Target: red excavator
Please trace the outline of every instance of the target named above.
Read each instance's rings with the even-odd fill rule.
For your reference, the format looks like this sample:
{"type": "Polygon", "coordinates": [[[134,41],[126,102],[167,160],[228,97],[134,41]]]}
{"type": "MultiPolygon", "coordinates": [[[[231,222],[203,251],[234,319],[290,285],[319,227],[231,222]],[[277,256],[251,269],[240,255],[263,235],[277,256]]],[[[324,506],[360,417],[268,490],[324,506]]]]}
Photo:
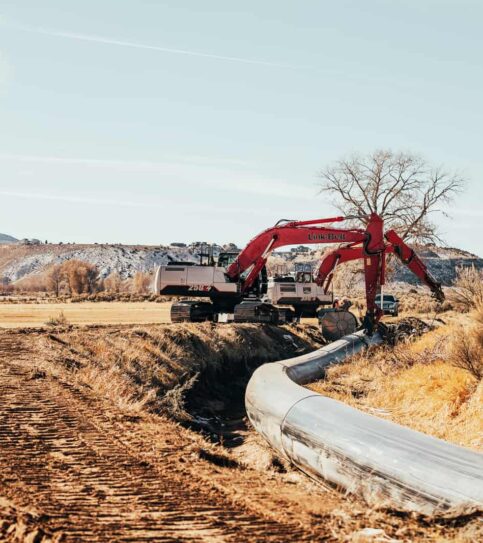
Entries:
{"type": "MultiPolygon", "coordinates": [[[[173,304],[171,315],[174,322],[186,321],[223,320],[223,315],[232,314],[237,322],[266,322],[277,323],[289,320],[287,311],[274,306],[265,298],[267,281],[266,263],[271,251],[284,246],[314,244],[342,244],[322,258],[313,281],[327,292],[335,268],[338,264],[357,259],[364,259],[367,310],[363,323],[364,328],[370,335],[383,314],[375,301],[378,290],[385,282],[386,255],[393,253],[430,288],[435,298],[440,302],[445,299],[440,283],[436,281],[412,249],[406,245],[394,230],[383,233],[383,219],[374,213],[367,217],[360,217],[366,224],[365,229],[355,228],[335,228],[330,224],[356,218],[352,217],[340,217],[302,221],[280,221],[251,240],[239,254],[220,254],[217,264],[212,260],[205,265],[196,265],[192,263],[174,262],[158,268],[153,288],[157,294],[184,296],[192,298],[208,298],[210,302],[196,300],[182,301],[173,304]]],[[[343,312],[339,312],[338,319],[344,319],[343,312]]]]}

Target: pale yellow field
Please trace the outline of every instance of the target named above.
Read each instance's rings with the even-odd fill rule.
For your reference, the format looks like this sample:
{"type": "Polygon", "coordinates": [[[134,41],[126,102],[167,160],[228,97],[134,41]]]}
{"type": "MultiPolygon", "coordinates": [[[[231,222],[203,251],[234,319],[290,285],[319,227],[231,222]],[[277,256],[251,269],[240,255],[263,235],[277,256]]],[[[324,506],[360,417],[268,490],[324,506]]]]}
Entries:
{"type": "Polygon", "coordinates": [[[0,303],[0,328],[33,327],[43,326],[52,317],[57,318],[62,311],[69,324],[131,324],[170,323],[170,303],[138,302],[84,302],[80,303],[34,304],[14,304],[0,303]]]}

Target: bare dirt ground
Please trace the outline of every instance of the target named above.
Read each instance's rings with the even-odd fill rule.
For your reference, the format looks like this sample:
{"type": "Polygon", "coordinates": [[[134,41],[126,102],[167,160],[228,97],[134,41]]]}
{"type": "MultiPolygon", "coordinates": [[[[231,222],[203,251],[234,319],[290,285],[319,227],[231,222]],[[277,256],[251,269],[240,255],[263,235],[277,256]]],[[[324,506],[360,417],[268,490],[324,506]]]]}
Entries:
{"type": "MultiPolygon", "coordinates": [[[[43,363],[63,354],[67,336],[63,335],[64,344],[54,341],[49,331],[0,331],[0,541],[29,541],[39,543],[54,541],[200,541],[212,542],[284,541],[477,541],[478,519],[424,519],[401,513],[374,509],[335,490],[317,485],[298,472],[271,459],[271,455],[253,432],[236,452],[211,443],[202,436],[165,417],[142,410],[125,410],[85,383],[81,383],[65,372],[48,372],[43,363]]],[[[102,328],[107,343],[113,335],[130,329],[102,328]]],[[[75,341],[83,332],[74,329],[75,341]]]]}
{"type": "Polygon", "coordinates": [[[56,318],[62,313],[70,324],[117,324],[122,323],[131,324],[164,323],[170,322],[170,303],[138,302],[83,302],[81,303],[44,303],[34,304],[30,303],[0,304],[0,328],[36,327],[45,325],[49,319],[56,318]]]}
{"type": "MultiPolygon", "coordinates": [[[[33,366],[32,336],[16,334],[1,336],[0,386],[3,392],[0,401],[1,440],[0,477],[2,492],[13,510],[19,511],[10,525],[26,523],[21,520],[24,511],[36,520],[32,529],[40,534],[62,534],[65,541],[129,541],[176,541],[183,540],[206,541],[229,541],[254,540],[282,541],[293,536],[300,540],[308,540],[300,526],[290,521],[276,522],[233,501],[210,482],[208,474],[213,464],[200,459],[199,444],[189,442],[177,424],[164,420],[158,426],[149,420],[133,420],[101,403],[90,394],[61,381],[48,379],[33,366]]],[[[4,535],[10,529],[3,526],[4,535]]]]}

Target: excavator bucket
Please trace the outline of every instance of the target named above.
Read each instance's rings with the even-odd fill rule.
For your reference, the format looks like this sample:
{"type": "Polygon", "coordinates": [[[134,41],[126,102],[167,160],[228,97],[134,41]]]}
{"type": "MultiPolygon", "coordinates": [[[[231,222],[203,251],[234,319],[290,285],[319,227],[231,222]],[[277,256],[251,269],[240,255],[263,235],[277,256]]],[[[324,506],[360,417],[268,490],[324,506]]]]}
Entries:
{"type": "Polygon", "coordinates": [[[353,333],[357,330],[358,326],[357,318],[349,311],[337,309],[323,309],[319,311],[318,316],[322,335],[326,340],[331,342],[339,339],[346,335],[353,333]]]}

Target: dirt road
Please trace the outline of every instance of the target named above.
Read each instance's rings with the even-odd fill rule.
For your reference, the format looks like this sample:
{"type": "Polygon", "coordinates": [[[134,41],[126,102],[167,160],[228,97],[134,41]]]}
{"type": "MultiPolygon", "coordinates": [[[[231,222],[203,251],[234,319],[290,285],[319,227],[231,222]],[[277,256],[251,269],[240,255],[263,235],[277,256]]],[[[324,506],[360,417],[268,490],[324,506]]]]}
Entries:
{"type": "Polygon", "coordinates": [[[170,322],[170,303],[138,302],[84,302],[80,303],[41,303],[37,304],[27,303],[12,304],[0,303],[0,328],[37,327],[45,325],[49,319],[58,317],[62,313],[70,324],[118,324],[122,323],[129,324],[166,323],[170,322]]]}
{"type": "Polygon", "coordinates": [[[195,477],[193,465],[201,472],[213,466],[202,461],[191,449],[183,451],[178,426],[165,423],[161,431],[151,428],[151,436],[144,434],[136,422],[102,405],[92,396],[57,380],[46,379],[32,364],[32,351],[25,336],[19,335],[1,336],[0,355],[0,493],[20,511],[16,522],[21,523],[25,512],[38,521],[32,529],[40,534],[62,534],[65,541],[286,541],[293,538],[300,541],[309,539],[299,526],[276,522],[246,510],[215,489],[204,477],[195,477]]]}

